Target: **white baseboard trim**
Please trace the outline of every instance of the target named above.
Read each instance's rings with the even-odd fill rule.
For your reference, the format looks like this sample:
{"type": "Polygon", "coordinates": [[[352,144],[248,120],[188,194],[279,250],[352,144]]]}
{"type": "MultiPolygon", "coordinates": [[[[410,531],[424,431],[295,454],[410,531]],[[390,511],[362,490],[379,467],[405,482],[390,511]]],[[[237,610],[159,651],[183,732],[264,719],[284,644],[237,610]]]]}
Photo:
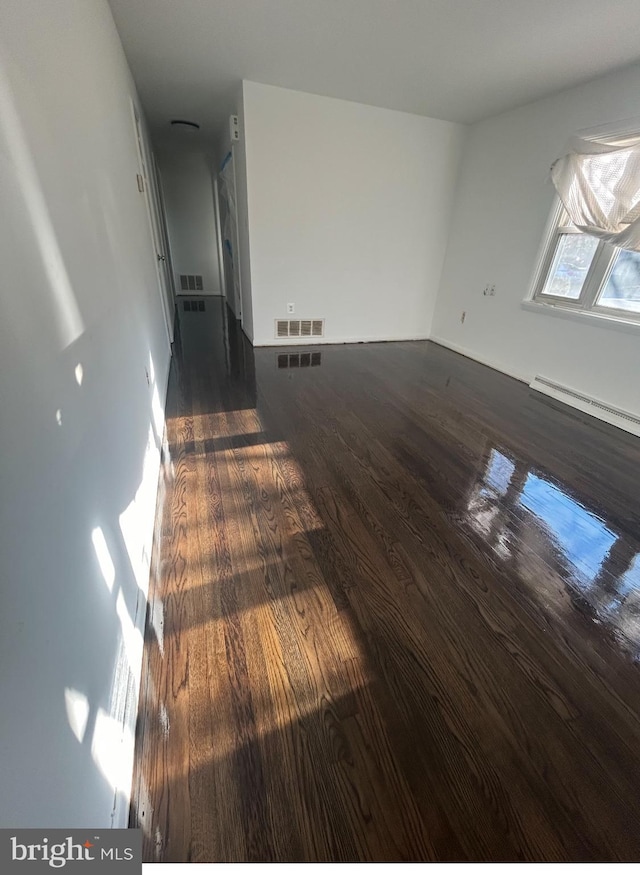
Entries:
{"type": "Polygon", "coordinates": [[[395,342],[424,341],[430,338],[426,335],[413,335],[411,336],[376,336],[337,338],[331,337],[309,337],[299,338],[295,337],[281,338],[273,338],[256,340],[252,343],[256,347],[301,346],[332,345],[340,345],[362,343],[395,342]]]}
{"type": "Polygon", "coordinates": [[[532,376],[506,368],[502,365],[485,357],[479,355],[459,345],[442,338],[432,335],[429,339],[433,342],[448,349],[515,379],[528,384],[531,382],[532,376]]]}
{"type": "Polygon", "coordinates": [[[608,404],[600,399],[551,380],[538,374],[530,384],[530,388],[596,418],[615,426],[640,438],[640,418],[629,411],[608,404]]]}
{"type": "Polygon", "coordinates": [[[508,370],[494,362],[479,356],[460,346],[442,338],[433,336],[429,339],[439,345],[451,350],[468,358],[527,384],[531,389],[559,401],[569,407],[582,411],[599,420],[615,426],[636,436],[640,437],[640,424],[637,417],[629,411],[614,407],[599,399],[580,393],[573,389],[551,381],[546,378],[537,376],[529,376],[508,370]]]}

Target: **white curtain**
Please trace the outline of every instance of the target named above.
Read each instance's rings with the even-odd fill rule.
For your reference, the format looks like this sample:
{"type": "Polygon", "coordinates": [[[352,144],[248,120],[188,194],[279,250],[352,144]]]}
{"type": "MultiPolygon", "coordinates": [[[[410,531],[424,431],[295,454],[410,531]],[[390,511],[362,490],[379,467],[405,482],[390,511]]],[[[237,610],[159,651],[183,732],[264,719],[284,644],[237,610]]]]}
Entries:
{"type": "Polygon", "coordinates": [[[640,139],[636,138],[625,143],[608,144],[575,138],[570,142],[568,151],[551,166],[551,178],[572,223],[582,231],[624,249],[640,251],[640,139]]]}

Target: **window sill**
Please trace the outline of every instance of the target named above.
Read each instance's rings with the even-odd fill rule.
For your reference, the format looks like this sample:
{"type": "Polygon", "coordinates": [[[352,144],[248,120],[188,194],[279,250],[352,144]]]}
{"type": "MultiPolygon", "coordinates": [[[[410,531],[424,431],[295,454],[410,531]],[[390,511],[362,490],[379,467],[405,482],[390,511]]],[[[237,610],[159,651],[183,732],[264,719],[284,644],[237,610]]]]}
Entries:
{"type": "Polygon", "coordinates": [[[545,314],[587,324],[634,334],[640,334],[640,321],[630,320],[618,317],[581,310],[574,310],[551,304],[529,300],[525,300],[520,304],[523,309],[540,314],[545,314]]]}

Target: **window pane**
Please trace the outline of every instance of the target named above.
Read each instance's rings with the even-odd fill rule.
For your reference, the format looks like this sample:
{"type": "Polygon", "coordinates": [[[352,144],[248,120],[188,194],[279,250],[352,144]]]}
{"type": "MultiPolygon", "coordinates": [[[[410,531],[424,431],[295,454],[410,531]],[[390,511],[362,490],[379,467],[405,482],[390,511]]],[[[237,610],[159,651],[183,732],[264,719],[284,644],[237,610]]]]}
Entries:
{"type": "Polygon", "coordinates": [[[587,274],[598,245],[598,239],[582,234],[563,234],[559,236],[552,264],[542,291],[542,295],[550,295],[575,300],[579,299],[587,274]]]}
{"type": "Polygon", "coordinates": [[[615,263],[598,301],[598,305],[636,313],[640,313],[640,253],[631,251],[621,250],[617,256],[615,263]]]}

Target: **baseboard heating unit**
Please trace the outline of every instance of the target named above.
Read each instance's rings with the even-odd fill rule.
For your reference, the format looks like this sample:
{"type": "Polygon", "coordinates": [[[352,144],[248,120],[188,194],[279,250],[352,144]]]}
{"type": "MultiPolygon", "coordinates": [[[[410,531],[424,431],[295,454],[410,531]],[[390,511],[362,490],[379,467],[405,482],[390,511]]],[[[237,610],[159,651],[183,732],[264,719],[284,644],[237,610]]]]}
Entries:
{"type": "Polygon", "coordinates": [[[599,400],[548,379],[538,374],[529,385],[533,389],[543,394],[561,401],[575,408],[640,437],[640,418],[629,412],[609,405],[599,400]]]}

